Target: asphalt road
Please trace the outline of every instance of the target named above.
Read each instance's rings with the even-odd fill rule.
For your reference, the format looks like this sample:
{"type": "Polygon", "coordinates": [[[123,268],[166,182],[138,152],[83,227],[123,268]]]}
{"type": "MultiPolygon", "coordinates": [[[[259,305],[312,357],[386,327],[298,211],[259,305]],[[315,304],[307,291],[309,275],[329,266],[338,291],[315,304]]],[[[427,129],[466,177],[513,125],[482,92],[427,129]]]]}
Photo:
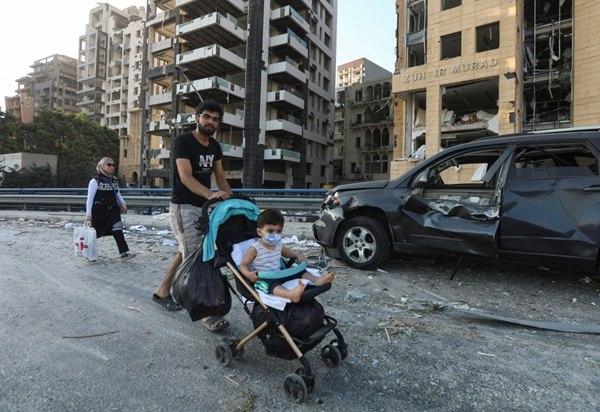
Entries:
{"type": "MultiPolygon", "coordinates": [[[[316,389],[301,407],[289,403],[283,395],[282,381],[298,364],[267,357],[259,341],[251,342],[243,359],[224,369],[214,360],[213,347],[222,338],[189,321],[186,313],[166,313],[149,300],[173,251],[154,230],[127,233],[131,248],[140,254],[128,262],[118,261],[113,239],[101,239],[99,260],[92,264],[72,256],[70,247],[72,231],[63,227],[73,214],[26,214],[45,221],[18,221],[15,214],[0,212],[0,410],[279,410],[283,409],[359,411],[372,410],[600,410],[600,335],[559,333],[467,319],[453,312],[449,307],[463,305],[529,319],[600,324],[600,284],[588,274],[502,264],[467,262],[454,281],[447,280],[453,262],[416,259],[394,260],[380,271],[366,272],[351,270],[335,262],[337,277],[333,290],[320,299],[329,314],[337,318],[350,346],[350,356],[339,369],[328,369],[318,360],[318,347],[308,355],[317,373],[316,389]]],[[[237,303],[227,317],[232,324],[225,336],[241,336],[251,331],[251,323],[237,303]]],[[[161,228],[157,219],[128,216],[126,222],[161,228]]],[[[310,234],[309,226],[297,223],[288,233],[310,234]]],[[[310,255],[318,250],[298,244],[310,255]]]]}

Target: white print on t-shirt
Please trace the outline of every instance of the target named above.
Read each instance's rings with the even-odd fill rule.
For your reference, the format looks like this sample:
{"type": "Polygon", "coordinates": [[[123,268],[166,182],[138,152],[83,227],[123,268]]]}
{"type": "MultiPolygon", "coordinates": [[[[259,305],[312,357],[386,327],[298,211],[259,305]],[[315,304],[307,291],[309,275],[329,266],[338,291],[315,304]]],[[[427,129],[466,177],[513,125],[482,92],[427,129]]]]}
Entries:
{"type": "Polygon", "coordinates": [[[118,184],[115,182],[116,183],[111,183],[99,182],[98,185],[98,190],[102,190],[111,191],[119,190],[118,184]]]}
{"type": "Polygon", "coordinates": [[[204,169],[208,168],[212,168],[214,157],[214,155],[209,155],[203,156],[205,155],[200,155],[199,158],[199,166],[204,169]]]}

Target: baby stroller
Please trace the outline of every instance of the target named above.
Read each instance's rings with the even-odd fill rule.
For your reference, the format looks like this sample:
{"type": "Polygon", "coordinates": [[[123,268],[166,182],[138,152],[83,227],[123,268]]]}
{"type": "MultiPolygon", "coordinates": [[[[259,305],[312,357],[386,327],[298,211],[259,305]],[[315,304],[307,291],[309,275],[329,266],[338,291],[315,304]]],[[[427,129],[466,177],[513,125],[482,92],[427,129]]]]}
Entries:
{"type": "MultiPolygon", "coordinates": [[[[203,252],[206,259],[213,259],[217,268],[227,267],[235,278],[235,289],[227,282],[228,286],[234,295],[239,299],[255,328],[253,332],[241,339],[229,339],[215,346],[216,359],[223,366],[230,365],[234,359],[240,359],[244,353],[244,346],[254,338],[258,336],[265,347],[267,355],[289,360],[298,359],[302,365],[294,372],[286,376],[283,383],[284,390],[288,398],[300,404],[315,387],[315,376],[305,354],[316,346],[332,331],[335,337],[321,349],[321,357],[328,367],[337,367],[348,354],[348,348],[334,318],[327,316],[315,296],[329,289],[331,285],[307,287],[301,301],[297,304],[287,303],[282,310],[267,306],[253,286],[241,273],[238,266],[245,253],[244,247],[257,238],[256,221],[259,211],[252,199],[239,195],[229,200],[213,199],[204,204],[201,218],[198,223],[200,229],[204,234],[203,252]]],[[[294,264],[293,260],[285,265],[289,268],[294,264]]]]}

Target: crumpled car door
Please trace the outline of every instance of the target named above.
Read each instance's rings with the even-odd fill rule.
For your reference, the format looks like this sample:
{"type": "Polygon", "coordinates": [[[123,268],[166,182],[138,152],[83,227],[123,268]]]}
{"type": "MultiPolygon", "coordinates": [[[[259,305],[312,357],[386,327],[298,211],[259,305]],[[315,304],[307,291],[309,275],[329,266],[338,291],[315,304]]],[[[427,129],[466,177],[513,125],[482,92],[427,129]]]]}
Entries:
{"type": "Polygon", "coordinates": [[[407,197],[402,208],[404,216],[401,230],[409,242],[419,245],[447,251],[484,257],[496,257],[498,242],[497,237],[500,219],[500,200],[505,181],[508,168],[508,160],[514,151],[515,145],[510,145],[494,163],[485,174],[483,181],[490,181],[499,171],[499,175],[495,190],[498,201],[494,206],[489,206],[475,202],[471,203],[453,199],[451,195],[444,199],[428,199],[420,196],[414,192],[407,197]]]}

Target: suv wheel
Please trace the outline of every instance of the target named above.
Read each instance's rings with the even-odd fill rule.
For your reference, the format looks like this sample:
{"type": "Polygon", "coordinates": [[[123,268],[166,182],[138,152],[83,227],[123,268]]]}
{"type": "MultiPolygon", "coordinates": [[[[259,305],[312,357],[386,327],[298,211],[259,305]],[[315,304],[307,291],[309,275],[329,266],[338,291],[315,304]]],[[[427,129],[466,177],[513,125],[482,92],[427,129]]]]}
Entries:
{"type": "Polygon", "coordinates": [[[342,257],[350,266],[360,269],[375,269],[386,260],[390,250],[388,233],[379,222],[372,218],[360,216],[352,218],[343,223],[338,238],[337,247],[342,257]]]}

